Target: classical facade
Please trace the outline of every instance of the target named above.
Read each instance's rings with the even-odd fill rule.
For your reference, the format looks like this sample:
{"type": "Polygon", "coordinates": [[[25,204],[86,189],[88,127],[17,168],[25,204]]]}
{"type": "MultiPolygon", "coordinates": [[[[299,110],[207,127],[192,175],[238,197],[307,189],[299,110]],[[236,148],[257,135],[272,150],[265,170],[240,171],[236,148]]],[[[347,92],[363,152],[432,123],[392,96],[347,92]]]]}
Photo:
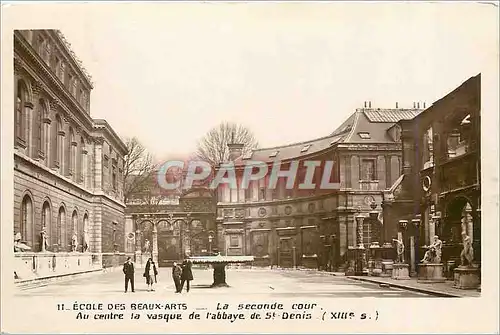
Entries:
{"type": "Polygon", "coordinates": [[[397,108],[393,109],[372,108],[370,103],[358,109],[330,135],[305,142],[257,150],[246,156],[241,155],[241,144],[230,144],[231,157],[238,178],[237,188],[232,188],[227,184],[221,184],[217,191],[217,235],[219,248],[224,255],[254,255],[257,264],[265,265],[317,267],[330,270],[344,268],[347,262],[348,250],[357,244],[355,215],[368,216],[370,212],[376,211],[374,223],[365,222],[360,242],[367,246],[382,239],[381,191],[391,186],[401,174],[401,149],[400,134],[394,126],[400,120],[413,118],[422,110],[416,104],[414,109],[397,108]],[[252,161],[265,162],[269,167],[266,177],[258,181],[251,181],[248,188],[242,188],[240,183],[245,166],[252,161]],[[268,187],[273,162],[281,162],[280,170],[285,171],[298,161],[297,178],[292,187],[286,187],[287,177],[278,178],[275,189],[268,187]],[[315,189],[301,189],[298,185],[305,180],[308,161],[320,161],[311,176],[315,189]],[[327,181],[341,184],[337,189],[320,189],[324,174],[330,177],[327,181]]]}
{"type": "MultiPolygon", "coordinates": [[[[126,218],[126,227],[128,242],[128,252],[135,252],[135,261],[137,266],[144,265],[149,257],[153,257],[159,266],[170,266],[174,261],[178,261],[190,256],[199,256],[211,254],[216,250],[215,202],[212,191],[205,188],[194,187],[184,192],[177,197],[165,197],[157,196],[152,203],[146,203],[132,199],[127,201],[126,218]]],[[[153,189],[158,190],[159,186],[153,189]]]]}
{"type": "Polygon", "coordinates": [[[396,237],[398,230],[403,231],[408,248],[406,257],[414,273],[425,251],[425,246],[432,243],[434,235],[438,235],[443,242],[442,258],[447,276],[452,277],[454,268],[460,263],[460,253],[462,249],[462,232],[470,237],[473,242],[475,262],[480,263],[481,255],[480,241],[481,235],[481,204],[480,115],[481,77],[478,75],[469,79],[453,91],[435,103],[413,119],[400,121],[397,126],[402,131],[403,155],[403,174],[391,188],[385,192],[383,201],[386,235],[396,237]],[[409,223],[405,228],[398,225],[399,219],[409,223]]]}
{"type": "MultiPolygon", "coordinates": [[[[89,76],[85,71],[62,34],[55,30],[26,30],[14,32],[14,74],[15,84],[14,101],[15,105],[14,158],[14,231],[18,241],[31,248],[25,252],[16,253],[16,258],[23,259],[22,264],[39,276],[45,271],[58,271],[62,266],[68,271],[77,271],[81,266],[82,260],[78,254],[84,252],[92,256],[92,263],[96,266],[108,266],[116,253],[124,251],[123,159],[127,152],[125,145],[105,120],[93,119],[90,114],[90,94],[93,87],[89,76]],[[45,258],[52,260],[47,266],[45,258]]],[[[18,276],[30,277],[29,271],[19,268],[18,276]]]]}

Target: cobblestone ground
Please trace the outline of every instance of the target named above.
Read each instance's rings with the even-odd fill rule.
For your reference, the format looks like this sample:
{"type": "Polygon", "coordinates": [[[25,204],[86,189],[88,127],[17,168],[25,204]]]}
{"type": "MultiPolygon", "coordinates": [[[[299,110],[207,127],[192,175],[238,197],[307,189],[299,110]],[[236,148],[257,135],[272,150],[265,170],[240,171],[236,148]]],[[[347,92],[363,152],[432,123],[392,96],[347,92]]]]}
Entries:
{"type": "MultiPolygon", "coordinates": [[[[226,274],[226,281],[231,287],[213,288],[209,287],[212,282],[213,274],[212,269],[193,269],[194,280],[189,293],[183,290],[182,297],[186,299],[209,299],[220,294],[235,297],[270,298],[298,298],[303,297],[316,299],[337,297],[342,298],[365,297],[388,297],[392,298],[405,297],[429,297],[428,295],[396,288],[382,287],[378,284],[361,282],[343,277],[338,277],[325,273],[310,271],[277,270],[265,269],[227,269],[226,274]]],[[[86,297],[117,298],[124,296],[124,278],[119,268],[114,271],[92,275],[19,292],[17,296],[26,298],[33,297],[54,297],[74,299],[86,297]]],[[[135,293],[126,293],[131,298],[159,296],[163,297],[170,296],[176,298],[180,296],[174,293],[174,286],[169,268],[159,268],[158,282],[155,287],[155,292],[148,292],[141,269],[136,269],[135,282],[135,293]]]]}

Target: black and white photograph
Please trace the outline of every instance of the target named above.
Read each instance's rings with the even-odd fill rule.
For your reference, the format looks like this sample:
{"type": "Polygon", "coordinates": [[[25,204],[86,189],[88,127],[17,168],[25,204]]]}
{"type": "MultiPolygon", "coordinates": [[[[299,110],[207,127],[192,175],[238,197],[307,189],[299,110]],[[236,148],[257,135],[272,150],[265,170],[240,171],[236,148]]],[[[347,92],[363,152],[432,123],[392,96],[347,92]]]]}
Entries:
{"type": "Polygon", "coordinates": [[[2,333],[408,333],[498,333],[498,273],[499,47],[497,2],[103,2],[2,2],[2,95],[1,131],[2,333]]]}

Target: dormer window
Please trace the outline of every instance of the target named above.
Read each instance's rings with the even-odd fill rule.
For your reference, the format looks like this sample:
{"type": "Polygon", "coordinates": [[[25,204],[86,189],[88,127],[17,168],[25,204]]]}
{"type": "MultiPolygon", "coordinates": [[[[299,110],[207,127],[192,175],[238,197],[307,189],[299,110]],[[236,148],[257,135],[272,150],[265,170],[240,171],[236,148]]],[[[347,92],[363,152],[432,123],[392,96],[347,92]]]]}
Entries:
{"type": "Polygon", "coordinates": [[[253,152],[249,151],[251,152],[245,153],[242,157],[242,159],[246,160],[247,159],[251,159],[251,158],[253,154],[253,152]]]}
{"type": "Polygon", "coordinates": [[[371,138],[370,133],[366,132],[360,132],[357,134],[361,137],[359,138],[365,139],[369,139],[371,138]]]}
{"type": "Polygon", "coordinates": [[[301,150],[301,153],[306,152],[308,151],[311,146],[311,144],[307,144],[309,145],[305,145],[301,150]]]}
{"type": "Polygon", "coordinates": [[[275,157],[278,155],[279,151],[276,151],[272,152],[269,156],[270,158],[275,157]]]}
{"type": "Polygon", "coordinates": [[[461,121],[461,125],[468,124],[470,124],[471,120],[470,122],[470,114],[468,115],[461,121]]]}
{"type": "Polygon", "coordinates": [[[330,146],[336,143],[340,140],[341,137],[338,137],[330,142],[330,146]]]}

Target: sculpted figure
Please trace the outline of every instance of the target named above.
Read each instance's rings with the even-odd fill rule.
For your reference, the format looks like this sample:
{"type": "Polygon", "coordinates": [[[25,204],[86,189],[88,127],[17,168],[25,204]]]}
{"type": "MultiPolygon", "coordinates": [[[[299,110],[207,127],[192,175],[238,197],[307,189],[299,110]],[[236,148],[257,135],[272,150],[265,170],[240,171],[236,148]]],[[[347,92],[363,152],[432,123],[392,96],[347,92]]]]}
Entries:
{"type": "Polygon", "coordinates": [[[462,232],[463,245],[463,249],[460,256],[461,258],[461,265],[464,266],[471,266],[473,261],[474,256],[474,252],[471,239],[465,232],[462,232]]]}
{"type": "Polygon", "coordinates": [[[89,235],[87,230],[88,229],[84,230],[84,234],[83,247],[83,252],[84,252],[88,251],[89,247],[89,235]]]}
{"type": "Polygon", "coordinates": [[[144,252],[147,253],[150,251],[150,243],[148,239],[146,239],[145,242],[144,248],[144,252]]]}
{"type": "Polygon", "coordinates": [[[47,244],[48,238],[46,231],[46,227],[42,227],[42,229],[40,233],[40,235],[41,251],[43,252],[47,251],[48,247],[48,242],[47,244]]]}
{"type": "Polygon", "coordinates": [[[76,252],[78,244],[77,236],[75,232],[72,237],[72,251],[75,252],[76,252]]]}
{"type": "Polygon", "coordinates": [[[434,241],[428,248],[421,262],[426,263],[441,263],[442,246],[442,242],[436,234],[434,237],[434,241]]]}
{"type": "Polygon", "coordinates": [[[25,244],[21,242],[22,238],[21,234],[19,232],[15,234],[14,241],[14,252],[23,252],[27,250],[30,250],[31,248],[25,244]]]}
{"type": "Polygon", "coordinates": [[[394,243],[395,241],[396,243],[397,259],[396,260],[397,263],[404,263],[404,244],[402,239],[400,236],[400,239],[393,239],[394,243]]]}

